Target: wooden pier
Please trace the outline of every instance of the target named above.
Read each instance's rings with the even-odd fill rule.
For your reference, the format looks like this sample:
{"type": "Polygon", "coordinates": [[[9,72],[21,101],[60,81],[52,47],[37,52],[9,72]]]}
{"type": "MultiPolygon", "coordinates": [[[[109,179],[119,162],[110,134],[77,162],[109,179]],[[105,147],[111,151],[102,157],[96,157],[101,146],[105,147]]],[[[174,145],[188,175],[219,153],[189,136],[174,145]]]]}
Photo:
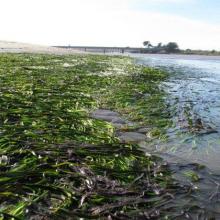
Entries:
{"type": "Polygon", "coordinates": [[[88,52],[106,53],[143,53],[144,49],[145,48],[141,48],[125,47],[106,47],[88,46],[55,46],[53,47],[68,49],[73,49],[88,52]]]}

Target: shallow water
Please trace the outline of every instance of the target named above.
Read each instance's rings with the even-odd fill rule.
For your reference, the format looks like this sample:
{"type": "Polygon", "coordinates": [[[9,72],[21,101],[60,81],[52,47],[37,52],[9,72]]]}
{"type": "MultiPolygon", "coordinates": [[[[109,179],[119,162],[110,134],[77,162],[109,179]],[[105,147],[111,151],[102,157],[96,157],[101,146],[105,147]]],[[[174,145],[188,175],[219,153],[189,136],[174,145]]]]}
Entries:
{"type": "Polygon", "coordinates": [[[169,79],[162,85],[168,94],[167,100],[173,126],[167,129],[168,141],[152,146],[153,151],[175,156],[191,163],[198,163],[204,165],[215,173],[220,173],[220,90],[220,57],[202,56],[174,55],[133,55],[136,57],[139,64],[146,65],[159,68],[164,69],[170,73],[169,79]]]}

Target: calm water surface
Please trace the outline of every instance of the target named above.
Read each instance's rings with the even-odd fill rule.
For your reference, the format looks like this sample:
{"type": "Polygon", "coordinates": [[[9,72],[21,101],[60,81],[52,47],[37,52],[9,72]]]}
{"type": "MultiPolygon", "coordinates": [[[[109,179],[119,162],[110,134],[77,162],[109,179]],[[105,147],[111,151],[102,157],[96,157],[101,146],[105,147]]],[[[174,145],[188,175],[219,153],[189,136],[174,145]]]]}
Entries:
{"type": "Polygon", "coordinates": [[[220,57],[200,56],[176,55],[135,55],[137,62],[141,64],[164,69],[170,73],[169,79],[162,85],[168,94],[167,100],[173,123],[173,126],[167,130],[168,140],[166,143],[159,143],[153,150],[156,152],[160,152],[175,156],[191,162],[195,162],[206,166],[216,173],[220,173],[220,57]]]}

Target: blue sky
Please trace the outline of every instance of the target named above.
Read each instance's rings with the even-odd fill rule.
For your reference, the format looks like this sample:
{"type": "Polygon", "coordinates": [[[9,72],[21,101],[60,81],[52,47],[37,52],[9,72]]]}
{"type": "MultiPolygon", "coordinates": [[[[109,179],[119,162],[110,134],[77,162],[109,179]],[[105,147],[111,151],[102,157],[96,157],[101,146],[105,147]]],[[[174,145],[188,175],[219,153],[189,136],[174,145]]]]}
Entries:
{"type": "Polygon", "coordinates": [[[192,0],[186,1],[188,0],[176,1],[161,1],[158,0],[154,1],[142,1],[137,3],[134,7],[139,10],[147,11],[151,11],[176,15],[198,20],[219,24],[220,22],[220,1],[218,0],[192,0]]]}
{"type": "Polygon", "coordinates": [[[220,50],[220,0],[135,0],[18,0],[0,1],[1,14],[0,12],[0,40],[16,41],[46,45],[83,45],[106,46],[142,46],[142,42],[146,40],[151,41],[154,45],[160,42],[167,43],[171,41],[177,42],[181,48],[220,50]]]}

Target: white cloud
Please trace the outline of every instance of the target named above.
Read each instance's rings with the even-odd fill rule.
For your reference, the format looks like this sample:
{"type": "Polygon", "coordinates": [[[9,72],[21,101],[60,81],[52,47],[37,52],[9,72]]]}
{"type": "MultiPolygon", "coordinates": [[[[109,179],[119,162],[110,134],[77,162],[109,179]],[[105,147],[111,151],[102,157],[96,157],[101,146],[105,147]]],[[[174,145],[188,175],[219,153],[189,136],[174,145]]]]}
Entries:
{"type": "MultiPolygon", "coordinates": [[[[1,12],[0,15],[0,40],[9,40],[54,45],[62,44],[83,45],[97,45],[120,46],[140,46],[144,40],[149,40],[155,43],[160,42],[177,41],[183,48],[220,49],[219,41],[220,37],[220,25],[214,25],[197,21],[191,20],[177,16],[148,12],[131,10],[134,0],[42,0],[7,0],[0,3],[1,12]]],[[[182,1],[180,0],[166,0],[169,1],[182,1]]]]}

